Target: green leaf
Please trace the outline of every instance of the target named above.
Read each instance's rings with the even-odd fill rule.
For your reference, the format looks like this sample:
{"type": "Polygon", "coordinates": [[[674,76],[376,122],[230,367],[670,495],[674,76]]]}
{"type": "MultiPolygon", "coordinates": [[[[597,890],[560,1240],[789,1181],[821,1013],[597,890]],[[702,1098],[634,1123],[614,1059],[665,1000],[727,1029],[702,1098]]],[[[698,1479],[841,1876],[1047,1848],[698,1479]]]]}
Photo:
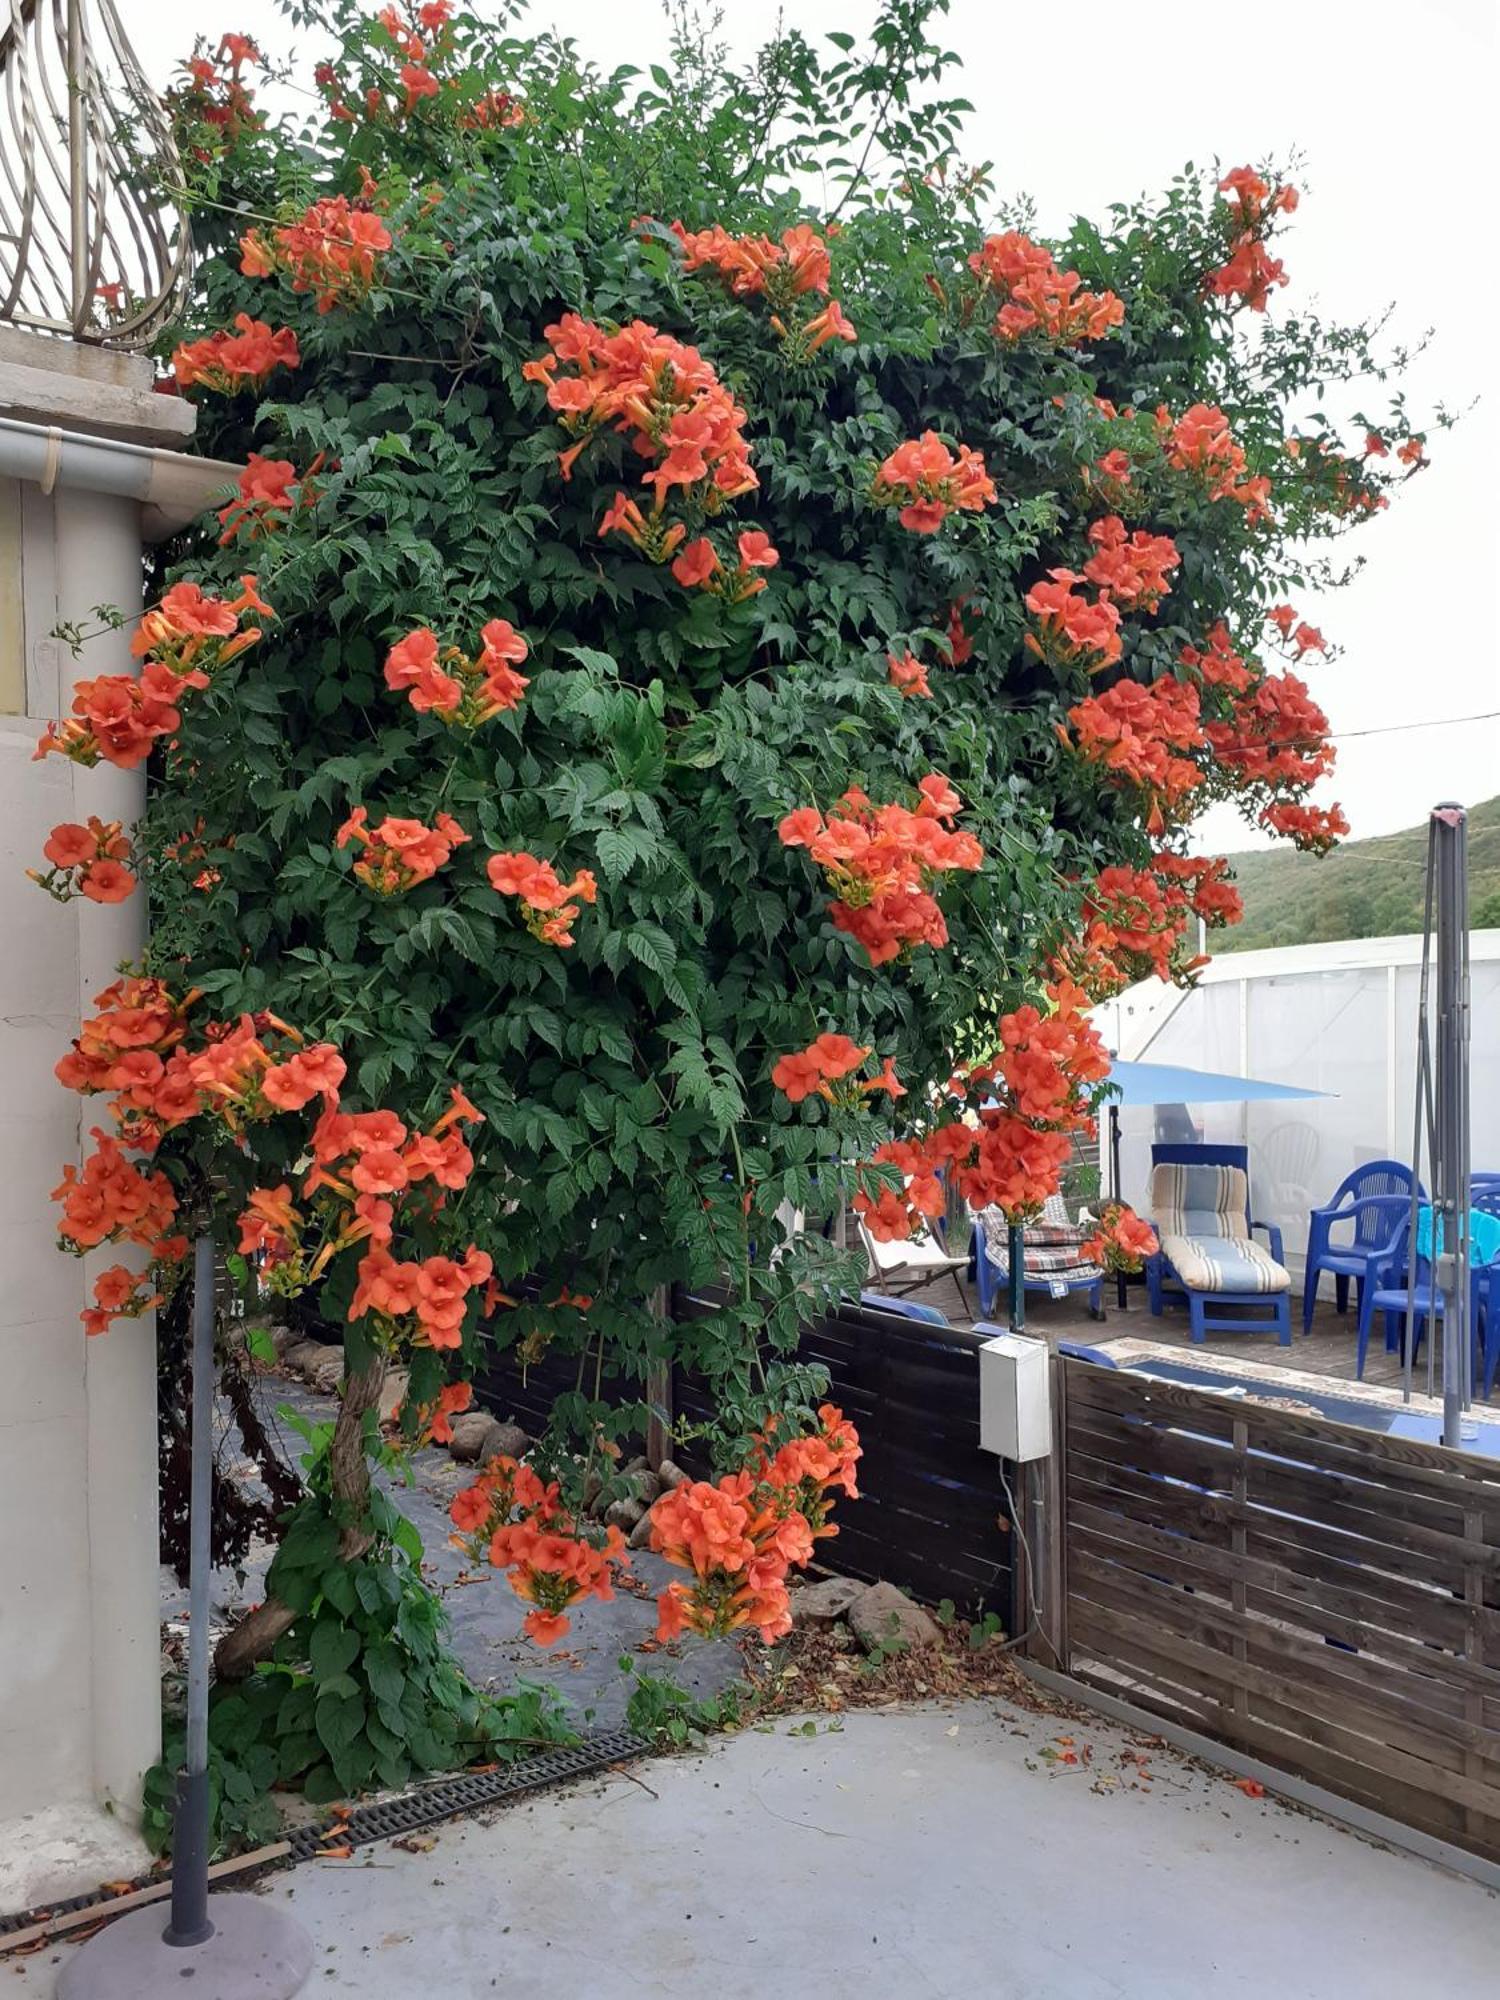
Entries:
{"type": "Polygon", "coordinates": [[[314,1680],[319,1684],[347,1672],[361,1649],[358,1631],[333,1617],[324,1617],[319,1619],[313,1631],[309,1646],[309,1660],[314,1680]]]}

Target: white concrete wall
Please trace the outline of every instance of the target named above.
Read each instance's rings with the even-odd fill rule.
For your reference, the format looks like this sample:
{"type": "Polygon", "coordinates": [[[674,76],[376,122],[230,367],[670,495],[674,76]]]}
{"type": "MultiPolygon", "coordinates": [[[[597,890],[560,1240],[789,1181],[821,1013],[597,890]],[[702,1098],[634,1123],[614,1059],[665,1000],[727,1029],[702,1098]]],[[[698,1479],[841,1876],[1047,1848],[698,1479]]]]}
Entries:
{"type": "Polygon", "coordinates": [[[142,903],[58,905],[26,878],[52,825],[66,819],[131,818],[143,793],[142,775],[32,758],[44,721],[65,712],[75,677],[130,668],[128,631],[91,638],[79,661],[48,634],[64,619],[89,623],[91,606],[114,602],[133,612],[142,600],[139,504],[88,492],[0,483],[0,1912],[139,1864],[140,1846],[130,1833],[143,1775],[160,1750],[154,1326],[149,1316],[87,1342],[78,1319],[95,1272],[120,1254],[108,1248],[83,1261],[58,1253],[52,1188],[99,1116],[98,1104],[63,1090],[51,1073],[92,997],[141,946],[142,903]]]}

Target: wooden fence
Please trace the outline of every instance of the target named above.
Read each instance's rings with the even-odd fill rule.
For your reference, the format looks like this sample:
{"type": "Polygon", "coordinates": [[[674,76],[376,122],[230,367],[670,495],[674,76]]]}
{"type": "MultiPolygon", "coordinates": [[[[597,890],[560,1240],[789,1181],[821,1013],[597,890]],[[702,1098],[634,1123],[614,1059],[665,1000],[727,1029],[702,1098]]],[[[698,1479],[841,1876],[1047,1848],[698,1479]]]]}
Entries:
{"type": "MultiPolygon", "coordinates": [[[[929,1604],[950,1597],[965,1616],[991,1610],[1009,1623],[1012,1616],[1012,1553],[997,1459],[979,1448],[978,1350],[984,1338],[963,1329],[930,1325],[850,1302],[807,1331],[797,1357],[827,1367],[830,1398],[857,1424],[864,1453],[858,1468],[859,1500],[838,1497],[835,1512],[840,1534],[819,1547],[819,1558],[834,1569],[860,1578],[891,1581],[929,1604]]],[[[707,1413],[703,1391],[679,1370],[672,1385],[676,1415],[692,1419],[707,1413]]],[[[692,1299],[680,1299],[678,1312],[706,1309],[692,1299]]]]}
{"type": "MultiPolygon", "coordinates": [[[[993,1611],[1009,1624],[1012,1618],[1012,1551],[997,1459],[979,1449],[978,1351],[982,1337],[850,1303],[808,1330],[797,1357],[827,1367],[830,1397],[859,1427],[863,1451],[858,1473],[861,1498],[836,1502],[839,1536],[819,1545],[819,1558],[834,1569],[863,1579],[892,1581],[929,1604],[950,1597],[965,1616],[993,1611]]],[[[577,1355],[550,1355],[523,1370],[513,1352],[491,1352],[475,1378],[479,1402],[535,1433],[543,1429],[554,1397],[578,1389],[592,1392],[592,1368],[580,1373],[577,1355]]],[[[675,1415],[692,1423],[711,1414],[702,1386],[680,1368],[673,1373],[670,1402],[675,1415]]],[[[644,1395],[639,1386],[606,1378],[601,1391],[607,1402],[636,1402],[644,1395]]],[[[709,1303],[678,1291],[671,1310],[683,1318],[709,1311],[709,1303]]],[[[695,1475],[708,1472],[689,1447],[676,1447],[673,1455],[695,1475]]]]}
{"type": "Polygon", "coordinates": [[[1500,1464],[1358,1428],[1067,1360],[1061,1362],[1062,1656],[1071,1674],[1402,1821],[1493,1859],[1500,1859],[1500,1464]]]}

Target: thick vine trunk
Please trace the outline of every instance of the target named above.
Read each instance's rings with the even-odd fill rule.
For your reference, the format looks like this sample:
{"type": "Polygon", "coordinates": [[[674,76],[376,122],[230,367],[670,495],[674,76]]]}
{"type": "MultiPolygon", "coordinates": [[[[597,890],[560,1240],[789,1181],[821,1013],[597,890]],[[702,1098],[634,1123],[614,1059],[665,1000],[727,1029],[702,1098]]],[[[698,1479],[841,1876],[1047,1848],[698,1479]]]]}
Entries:
{"type": "MultiPolygon", "coordinates": [[[[345,1379],[339,1412],[329,1450],[330,1475],[335,1509],[350,1522],[341,1535],[339,1553],[342,1560],[351,1563],[368,1550],[373,1538],[368,1523],[370,1469],[363,1442],[364,1416],[378,1405],[386,1369],[385,1357],[376,1355],[367,1368],[345,1379]]],[[[261,1604],[251,1609],[221,1640],[214,1654],[215,1678],[228,1682],[243,1680],[291,1628],[299,1614],[271,1595],[261,1604]]]]}

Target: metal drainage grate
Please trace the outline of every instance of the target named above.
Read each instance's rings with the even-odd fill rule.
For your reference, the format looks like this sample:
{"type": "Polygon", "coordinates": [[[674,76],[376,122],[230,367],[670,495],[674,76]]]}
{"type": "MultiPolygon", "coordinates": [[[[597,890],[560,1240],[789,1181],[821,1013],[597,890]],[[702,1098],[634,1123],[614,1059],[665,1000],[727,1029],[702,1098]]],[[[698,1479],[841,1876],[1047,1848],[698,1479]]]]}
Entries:
{"type": "MultiPolygon", "coordinates": [[[[339,1834],[351,1847],[393,1837],[463,1814],[482,1810],[531,1791],[549,1787],[647,1753],[647,1745],[628,1728],[587,1736],[574,1745],[542,1751],[494,1771],[441,1780],[399,1797],[356,1809],[339,1834]]],[[[49,1903],[45,1908],[0,1916],[0,1951],[5,1938],[37,1923],[95,1909],[105,1915],[116,1902],[119,1894],[96,1891],[49,1903]]],[[[289,1860],[293,1865],[316,1857],[328,1829],[305,1827],[289,1838],[289,1860]]],[[[162,1878],[148,1875],[132,1883],[133,1888],[149,1887],[162,1878]]]]}
{"type": "MultiPolygon", "coordinates": [[[[530,1791],[555,1785],[646,1753],[647,1746],[627,1728],[590,1736],[573,1745],[543,1751],[490,1772],[444,1779],[398,1797],[355,1809],[339,1836],[353,1846],[402,1835],[458,1815],[480,1811],[530,1791]]],[[[290,1837],[292,1862],[300,1862],[317,1856],[327,1830],[307,1827],[290,1837]]]]}

